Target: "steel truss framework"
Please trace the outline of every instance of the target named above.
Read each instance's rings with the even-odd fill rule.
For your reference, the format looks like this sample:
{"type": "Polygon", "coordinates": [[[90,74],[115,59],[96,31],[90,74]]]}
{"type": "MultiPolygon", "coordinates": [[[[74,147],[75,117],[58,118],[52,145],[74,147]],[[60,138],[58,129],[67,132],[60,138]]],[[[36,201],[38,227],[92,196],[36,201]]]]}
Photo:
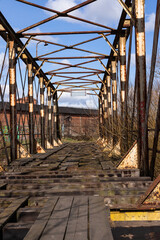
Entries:
{"type": "Polygon", "coordinates": [[[157,6],[154,35],[150,75],[148,89],[146,79],[145,27],[144,0],[126,0],[125,2],[118,0],[123,8],[117,30],[110,27],[72,15],[73,11],[92,3],[97,0],[88,0],[62,12],[23,0],[16,1],[53,13],[52,16],[29,26],[17,32],[14,31],[7,21],[4,16],[0,12],[0,34],[6,43],[6,48],[0,74],[1,82],[0,95],[1,93],[1,107],[2,117],[0,123],[2,143],[0,151],[4,151],[7,158],[8,164],[18,157],[17,146],[18,144],[26,145],[28,151],[32,154],[36,152],[35,145],[37,141],[44,148],[57,144],[60,140],[59,120],[58,111],[58,100],[63,92],[78,91],[93,91],[87,94],[97,95],[99,99],[99,129],[100,137],[113,144],[114,147],[120,139],[121,153],[125,154],[135,139],[138,139],[139,166],[142,175],[154,175],[154,167],[156,156],[158,142],[159,128],[159,104],[156,120],[156,125],[152,155],[152,159],[150,164],[148,159],[148,121],[155,67],[157,53],[159,32],[160,16],[160,0],[157,0],[157,6]],[[34,28],[54,20],[61,17],[65,17],[80,21],[101,28],[101,30],[65,32],[34,32],[34,28]],[[95,34],[96,36],[72,45],[66,45],[45,40],[45,35],[76,35],[80,34],[84,35],[95,34]],[[132,37],[133,29],[135,33],[136,65],[136,71],[133,102],[131,109],[129,105],[129,82],[131,59],[132,37]],[[36,57],[32,57],[27,48],[31,40],[36,42],[38,47],[39,43],[54,45],[60,49],[40,55],[36,52],[36,57]],[[84,44],[99,40],[104,39],[111,49],[108,55],[94,51],[78,47],[84,44]],[[83,55],[58,57],[54,56],[55,53],[64,51],[68,49],[75,52],[80,51],[83,55]],[[46,72],[42,70],[45,63],[56,64],[61,66],[57,68],[46,72]],[[65,59],[79,59],[81,62],[73,64],[56,61],[65,59]],[[100,69],[88,67],[89,63],[97,63],[98,61],[100,65],[100,69]],[[7,58],[7,53],[9,56],[9,62],[7,70],[5,68],[5,62],[7,58]],[[115,36],[112,44],[107,38],[111,35],[115,36]],[[24,109],[23,101],[28,101],[28,109],[24,109]],[[9,85],[9,102],[6,101],[7,89],[9,85]],[[126,43],[128,41],[128,56],[126,60],[126,43]],[[21,82],[17,84],[16,77],[18,74],[21,82]],[[3,126],[4,122],[7,127],[7,134],[4,130],[3,126]],[[25,111],[29,111],[26,116],[21,114],[25,111]],[[54,77],[59,78],[64,79],[53,81],[54,77]],[[27,41],[24,45],[21,40],[22,38],[27,41]],[[120,82],[120,95],[117,86],[120,82]],[[72,77],[72,74],[77,74],[78,77],[72,77]],[[28,91],[28,99],[24,99],[28,91]],[[138,119],[137,124],[135,121],[136,115],[138,119]],[[3,85],[1,78],[5,79],[3,85]],[[107,65],[102,62],[107,60],[107,65]],[[48,105],[47,109],[45,106],[46,101],[48,105]],[[57,92],[61,92],[59,98],[57,92]],[[36,62],[42,61],[40,65],[36,62]],[[120,71],[117,69],[120,65],[120,71]],[[10,117],[7,116],[10,111],[10,117]],[[25,125],[27,121],[27,130],[25,125]]]}

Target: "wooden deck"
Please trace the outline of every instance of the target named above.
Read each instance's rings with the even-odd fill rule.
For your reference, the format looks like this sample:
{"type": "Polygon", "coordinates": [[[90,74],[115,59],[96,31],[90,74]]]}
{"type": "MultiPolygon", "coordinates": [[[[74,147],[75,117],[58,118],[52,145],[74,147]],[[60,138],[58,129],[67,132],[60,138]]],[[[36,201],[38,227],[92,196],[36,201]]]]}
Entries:
{"type": "Polygon", "coordinates": [[[33,158],[17,160],[8,168],[6,172],[0,174],[0,221],[1,239],[6,240],[12,239],[17,240],[23,239],[28,240],[41,239],[70,240],[74,239],[79,240],[109,240],[113,239],[109,219],[110,208],[134,208],[140,196],[144,193],[151,183],[150,178],[139,176],[139,170],[117,170],[114,166],[114,161],[106,157],[94,143],[79,143],[77,144],[67,144],[49,151],[47,153],[34,155],[33,158]]]}

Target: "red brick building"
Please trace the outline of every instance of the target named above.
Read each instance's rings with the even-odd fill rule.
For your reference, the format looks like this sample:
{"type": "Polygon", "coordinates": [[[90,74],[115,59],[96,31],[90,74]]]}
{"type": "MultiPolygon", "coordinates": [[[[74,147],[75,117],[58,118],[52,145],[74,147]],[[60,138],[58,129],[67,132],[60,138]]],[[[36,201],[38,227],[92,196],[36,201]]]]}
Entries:
{"type": "MultiPolygon", "coordinates": [[[[61,132],[62,137],[83,137],[88,138],[93,137],[98,135],[98,110],[88,109],[77,108],[63,107],[59,107],[60,132],[61,132]]],[[[18,134],[20,138],[24,137],[24,135],[28,136],[29,132],[28,117],[28,105],[25,101],[25,103],[17,102],[17,128],[18,134]]],[[[0,118],[1,120],[3,133],[5,133],[7,137],[9,127],[10,119],[10,114],[9,103],[7,102],[3,102],[5,103],[0,102],[0,118]]],[[[40,105],[37,105],[35,101],[34,104],[34,113],[35,131],[36,139],[40,133],[40,105]]],[[[46,123],[45,125],[47,126],[48,116],[47,106],[45,106],[45,119],[46,123]]],[[[47,127],[46,128],[46,138],[48,133],[47,131],[47,127]]],[[[53,118],[52,116],[52,120],[53,122],[53,118]]]]}
{"type": "Polygon", "coordinates": [[[97,110],[89,109],[78,108],[64,107],[59,107],[59,114],[60,120],[61,132],[62,136],[67,137],[77,137],[79,136],[88,138],[89,137],[97,136],[98,130],[98,112],[97,110]]]}

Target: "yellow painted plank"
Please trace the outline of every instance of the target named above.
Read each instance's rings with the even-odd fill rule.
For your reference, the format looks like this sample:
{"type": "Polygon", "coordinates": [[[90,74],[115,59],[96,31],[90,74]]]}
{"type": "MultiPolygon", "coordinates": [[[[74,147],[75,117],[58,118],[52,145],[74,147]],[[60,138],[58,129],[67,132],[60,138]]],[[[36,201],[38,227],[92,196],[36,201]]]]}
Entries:
{"type": "Polygon", "coordinates": [[[128,212],[112,211],[110,213],[110,217],[111,221],[155,221],[160,219],[160,210],[155,210],[157,211],[132,211],[128,212]]]}

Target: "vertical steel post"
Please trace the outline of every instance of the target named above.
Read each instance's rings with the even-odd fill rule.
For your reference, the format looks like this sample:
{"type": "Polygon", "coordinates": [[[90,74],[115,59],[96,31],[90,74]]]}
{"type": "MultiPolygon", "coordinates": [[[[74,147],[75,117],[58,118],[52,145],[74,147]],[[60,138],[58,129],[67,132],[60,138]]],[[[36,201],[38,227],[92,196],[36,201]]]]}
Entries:
{"type": "Polygon", "coordinates": [[[44,149],[45,147],[45,121],[44,106],[44,81],[43,77],[41,77],[39,78],[40,84],[40,110],[41,126],[41,144],[44,149]]]}
{"type": "Polygon", "coordinates": [[[51,105],[51,88],[49,87],[47,88],[48,100],[48,139],[51,144],[52,142],[52,120],[51,105]]]}
{"type": "Polygon", "coordinates": [[[149,173],[148,152],[148,132],[147,134],[148,129],[149,128],[144,125],[148,123],[147,122],[145,123],[146,101],[146,65],[145,44],[145,34],[144,11],[144,7],[145,1],[143,0],[135,0],[135,15],[136,19],[135,23],[136,43],[136,63],[138,86],[137,90],[138,108],[138,113],[139,119],[138,123],[139,135],[138,139],[139,151],[139,165],[141,172],[142,175],[148,175],[149,173]]]}
{"type": "Polygon", "coordinates": [[[103,122],[102,117],[102,103],[101,94],[99,97],[99,134],[101,139],[103,137],[102,130],[102,126],[103,122]]]}
{"type": "Polygon", "coordinates": [[[126,120],[127,120],[126,116],[125,107],[125,102],[127,98],[126,97],[126,41],[125,32],[122,32],[119,39],[119,47],[120,65],[120,70],[121,94],[121,130],[121,152],[124,153],[127,151],[128,146],[127,142],[128,140],[127,134],[129,133],[125,130],[127,129],[127,124],[126,120]]]}
{"type": "Polygon", "coordinates": [[[54,120],[54,130],[53,139],[54,137],[53,141],[58,142],[57,129],[57,104],[56,93],[54,93],[53,96],[53,106],[54,120]]]}
{"type": "Polygon", "coordinates": [[[157,110],[156,119],[155,131],[154,135],[153,146],[152,156],[150,166],[150,175],[153,181],[154,176],[155,166],[156,157],[158,144],[159,135],[160,127],[160,91],[159,93],[159,98],[157,110]]]}
{"type": "Polygon", "coordinates": [[[104,117],[104,88],[101,93],[102,105],[102,136],[104,139],[105,135],[105,130],[104,117]]]}
{"type": "Polygon", "coordinates": [[[33,76],[32,67],[32,63],[28,63],[28,92],[29,108],[29,140],[30,152],[31,154],[35,153],[34,142],[34,127],[33,110],[33,76]]]}
{"type": "Polygon", "coordinates": [[[116,60],[114,57],[111,62],[112,79],[112,101],[113,121],[113,147],[116,144],[117,140],[117,135],[116,137],[117,131],[117,88],[116,73],[116,60]]]}
{"type": "Polygon", "coordinates": [[[108,108],[107,101],[107,90],[106,79],[103,85],[104,89],[103,95],[104,97],[104,114],[103,112],[104,116],[104,133],[105,139],[107,137],[108,123],[108,116],[107,109],[108,111],[107,106],[108,108]]]}
{"type": "Polygon", "coordinates": [[[159,36],[160,20],[160,0],[157,0],[156,19],[155,17],[155,21],[154,33],[153,44],[152,51],[151,66],[149,80],[148,87],[148,91],[146,107],[146,117],[145,115],[146,122],[148,121],[149,111],[150,104],[152,92],[153,81],[155,72],[155,68],[157,56],[157,52],[159,36]]]}
{"type": "Polygon", "coordinates": [[[59,113],[58,103],[57,90],[56,93],[56,102],[57,116],[57,136],[58,140],[61,140],[60,128],[60,124],[59,113]]]}
{"type": "Polygon", "coordinates": [[[11,151],[10,153],[11,157],[11,161],[15,160],[17,157],[17,127],[16,108],[16,68],[15,49],[15,45],[14,41],[10,40],[9,43],[9,80],[10,98],[10,137],[11,151]]]}
{"type": "MultiPolygon", "coordinates": [[[[107,95],[108,109],[108,131],[109,129],[108,134],[108,139],[110,139],[111,133],[110,135],[111,129],[111,125],[112,127],[111,122],[111,116],[112,112],[111,105],[111,76],[109,75],[107,75],[107,95]]],[[[109,67],[108,71],[110,72],[111,69],[109,67]]]]}

